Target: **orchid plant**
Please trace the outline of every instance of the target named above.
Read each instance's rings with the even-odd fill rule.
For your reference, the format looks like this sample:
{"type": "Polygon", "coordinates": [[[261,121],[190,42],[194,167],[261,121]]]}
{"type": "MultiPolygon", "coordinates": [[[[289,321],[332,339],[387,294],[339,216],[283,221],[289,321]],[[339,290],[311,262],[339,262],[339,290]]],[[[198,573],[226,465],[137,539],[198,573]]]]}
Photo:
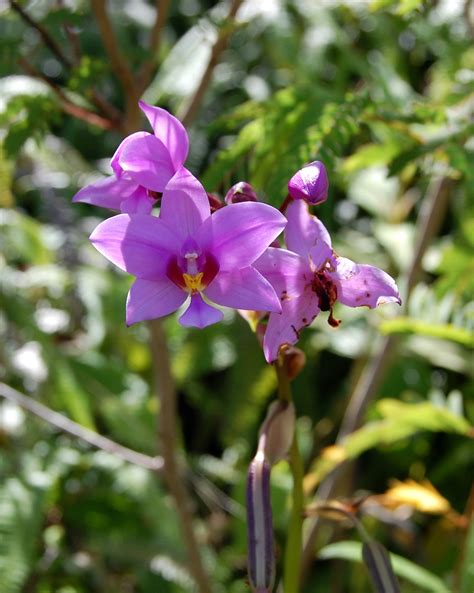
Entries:
{"type": "MultiPolygon", "coordinates": [[[[328,176],[323,163],[315,161],[298,170],[288,182],[288,194],[279,210],[260,201],[251,185],[241,181],[229,190],[223,202],[207,194],[199,180],[184,166],[189,150],[188,135],[181,122],[165,110],[140,101],[140,107],[152,126],[153,133],[137,132],[124,139],[111,160],[113,174],[80,190],[73,199],[121,212],[100,223],[89,237],[94,247],[112,263],[136,278],[129,292],[126,305],[126,325],[163,317],[185,306],[179,317],[179,324],[203,329],[222,320],[221,306],[238,310],[249,320],[262,344],[265,360],[276,367],[280,384],[279,399],[270,409],[261,431],[257,453],[249,468],[247,491],[249,580],[254,592],[263,593],[273,590],[275,571],[271,512],[270,475],[272,465],[289,455],[294,477],[293,508],[285,566],[285,593],[297,592],[301,544],[302,497],[299,454],[295,434],[295,415],[288,384],[297,371],[290,361],[303,328],[309,326],[321,312],[329,312],[328,323],[335,328],[340,324],[332,312],[337,301],[347,306],[373,308],[386,303],[401,303],[397,286],[393,278],[377,267],[356,263],[334,252],[327,228],[309,209],[327,199],[328,193],[328,176]]],[[[299,368],[305,355],[299,352],[299,368]]]]}

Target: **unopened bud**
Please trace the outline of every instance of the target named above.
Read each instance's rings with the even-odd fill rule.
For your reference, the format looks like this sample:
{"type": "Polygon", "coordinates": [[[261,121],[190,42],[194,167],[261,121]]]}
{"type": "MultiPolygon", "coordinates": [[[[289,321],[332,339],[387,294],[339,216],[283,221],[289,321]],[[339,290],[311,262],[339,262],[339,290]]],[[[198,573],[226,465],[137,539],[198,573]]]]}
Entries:
{"type": "Polygon", "coordinates": [[[260,433],[259,448],[263,453],[267,461],[272,465],[285,458],[291,446],[293,439],[295,427],[295,410],[292,402],[284,402],[278,401],[272,403],[268,410],[267,416],[262,426],[260,433]]]}
{"type": "Polygon", "coordinates": [[[280,349],[279,356],[285,367],[288,378],[292,381],[302,371],[306,363],[306,356],[304,352],[296,346],[292,346],[285,344],[280,349]]]}
{"type": "Polygon", "coordinates": [[[327,197],[329,184],[326,169],[323,163],[319,161],[315,161],[301,168],[290,180],[288,184],[289,195],[294,199],[301,199],[312,205],[318,204],[324,202],[327,197]]]}
{"type": "Polygon", "coordinates": [[[255,593],[263,593],[272,590],[275,574],[275,559],[273,539],[272,514],[270,491],[270,465],[264,458],[262,452],[258,452],[250,465],[247,477],[246,504],[247,510],[248,550],[248,571],[250,583],[255,593]]]}
{"type": "Polygon", "coordinates": [[[232,186],[227,193],[225,197],[225,202],[228,204],[233,204],[243,202],[254,202],[258,201],[257,195],[253,188],[249,183],[241,181],[232,186]]]}
{"type": "Polygon", "coordinates": [[[213,212],[223,207],[224,205],[220,197],[215,194],[209,193],[207,193],[208,198],[210,206],[211,212],[213,212]]]}

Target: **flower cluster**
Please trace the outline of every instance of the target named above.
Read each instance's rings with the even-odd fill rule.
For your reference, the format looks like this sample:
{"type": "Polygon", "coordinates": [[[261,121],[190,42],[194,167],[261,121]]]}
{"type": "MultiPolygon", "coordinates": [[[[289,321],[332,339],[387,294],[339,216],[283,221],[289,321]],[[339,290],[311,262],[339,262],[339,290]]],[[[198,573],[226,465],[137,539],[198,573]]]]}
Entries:
{"type": "Polygon", "coordinates": [[[95,248],[118,267],[136,277],[128,296],[126,308],[127,324],[164,316],[189,303],[179,320],[182,325],[202,328],[222,320],[223,314],[214,304],[249,311],[258,311],[259,316],[269,315],[263,342],[267,362],[275,360],[282,345],[296,343],[302,328],[309,325],[321,311],[329,311],[330,325],[338,325],[332,310],[336,301],[352,307],[362,306],[375,307],[384,302],[401,302],[394,279],[380,269],[367,265],[359,265],[333,252],[329,234],[320,220],[310,214],[308,204],[318,204],[327,198],[328,182],[325,166],[317,160],[296,173],[289,182],[289,203],[284,216],[280,211],[258,200],[256,193],[248,183],[240,182],[227,193],[224,204],[218,209],[199,181],[184,167],[189,147],[188,135],[182,124],[166,110],[141,102],[140,106],[150,123],[154,133],[138,132],[124,139],[111,160],[113,175],[81,189],[73,199],[122,212],[100,223],[90,237],[95,248]],[[285,250],[276,239],[284,229],[285,250]],[[159,203],[159,215],[153,215],[153,206],[159,203]]]}

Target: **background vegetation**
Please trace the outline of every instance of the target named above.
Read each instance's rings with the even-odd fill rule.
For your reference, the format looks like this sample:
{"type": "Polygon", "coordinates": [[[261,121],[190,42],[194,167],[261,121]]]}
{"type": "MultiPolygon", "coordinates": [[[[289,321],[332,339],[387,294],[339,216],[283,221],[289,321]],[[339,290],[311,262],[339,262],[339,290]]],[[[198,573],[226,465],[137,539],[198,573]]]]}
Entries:
{"type": "MultiPolygon", "coordinates": [[[[404,300],[402,311],[391,305],[379,310],[336,310],[343,323],[336,332],[321,317],[301,337],[308,364],[294,383],[299,439],[305,462],[307,499],[370,496],[363,506],[364,527],[391,551],[411,562],[395,566],[404,592],[435,591],[470,593],[474,590],[474,530],[469,522],[474,504],[472,352],[474,211],[472,3],[453,1],[388,0],[332,2],[293,0],[234,3],[229,7],[226,3],[192,0],[157,3],[167,21],[155,26],[155,4],[141,0],[115,0],[107,6],[119,52],[134,80],[119,70],[100,20],[100,2],[37,0],[0,8],[0,328],[0,395],[7,397],[5,383],[88,428],[149,456],[159,455],[152,362],[146,325],[124,327],[124,305],[130,279],[111,267],[88,243],[89,231],[110,213],[70,202],[76,190],[108,170],[108,161],[124,134],[147,126],[134,106],[139,96],[186,119],[191,138],[190,168],[211,192],[224,194],[233,182],[249,180],[264,200],[279,206],[289,177],[305,163],[316,158],[326,163],[331,183],[329,200],[316,211],[333,235],[337,252],[357,260],[378,265],[397,277],[404,300]],[[395,478],[411,488],[386,494],[395,478]],[[339,472],[332,471],[348,458],[356,461],[339,472]]],[[[174,506],[159,475],[74,438],[2,397],[0,405],[0,591],[36,593],[175,593],[194,590],[174,506]]],[[[277,382],[245,320],[229,312],[224,322],[203,331],[182,329],[173,315],[165,322],[179,397],[179,413],[201,552],[216,592],[248,592],[246,580],[246,536],[243,510],[245,474],[256,445],[258,430],[277,382]]],[[[312,516],[304,523],[312,545],[306,547],[304,592],[363,593],[371,588],[360,558],[359,535],[347,523],[312,516]]],[[[287,463],[282,461],[271,475],[278,555],[284,547],[291,479],[287,463]]]]}

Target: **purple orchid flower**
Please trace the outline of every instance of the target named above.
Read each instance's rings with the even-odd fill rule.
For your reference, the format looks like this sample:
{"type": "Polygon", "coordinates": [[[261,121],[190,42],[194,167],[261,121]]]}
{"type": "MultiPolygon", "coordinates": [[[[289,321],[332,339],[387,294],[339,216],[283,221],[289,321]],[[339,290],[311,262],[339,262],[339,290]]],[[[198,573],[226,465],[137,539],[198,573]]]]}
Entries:
{"type": "Polygon", "coordinates": [[[175,311],[190,297],[190,304],[179,320],[182,325],[202,328],[222,320],[223,312],[210,305],[208,301],[227,307],[277,312],[282,309],[274,288],[252,265],[284,228],[286,220],[280,212],[269,205],[258,203],[244,203],[227,206],[218,210],[211,215],[208,197],[200,182],[183,168],[170,181],[163,193],[159,218],[140,214],[121,214],[102,222],[93,232],[90,238],[95,247],[115,265],[137,277],[129,292],[126,310],[127,325],[163,316],[175,311]]]}
{"type": "Polygon", "coordinates": [[[384,303],[394,302],[401,304],[398,288],[393,278],[379,268],[369,265],[357,264],[346,258],[339,256],[333,251],[329,234],[320,220],[309,213],[308,206],[304,201],[298,200],[291,203],[286,211],[288,222],[285,231],[285,241],[289,250],[269,248],[254,265],[273,285],[282,303],[282,313],[270,313],[263,344],[266,359],[269,363],[277,358],[280,347],[284,344],[294,344],[298,341],[301,329],[311,324],[320,311],[329,311],[329,323],[336,327],[340,322],[333,317],[333,305],[338,301],[350,307],[366,306],[372,309],[384,303]]]}
{"type": "Polygon", "coordinates": [[[144,132],[137,132],[126,137],[119,146],[112,159],[111,164],[114,174],[84,187],[73,198],[73,202],[83,202],[131,214],[136,213],[148,214],[152,210],[157,193],[162,193],[170,180],[183,166],[189,150],[189,140],[186,130],[179,120],[162,108],[152,106],[140,101],[139,105],[151,124],[155,134],[144,132]]]}

